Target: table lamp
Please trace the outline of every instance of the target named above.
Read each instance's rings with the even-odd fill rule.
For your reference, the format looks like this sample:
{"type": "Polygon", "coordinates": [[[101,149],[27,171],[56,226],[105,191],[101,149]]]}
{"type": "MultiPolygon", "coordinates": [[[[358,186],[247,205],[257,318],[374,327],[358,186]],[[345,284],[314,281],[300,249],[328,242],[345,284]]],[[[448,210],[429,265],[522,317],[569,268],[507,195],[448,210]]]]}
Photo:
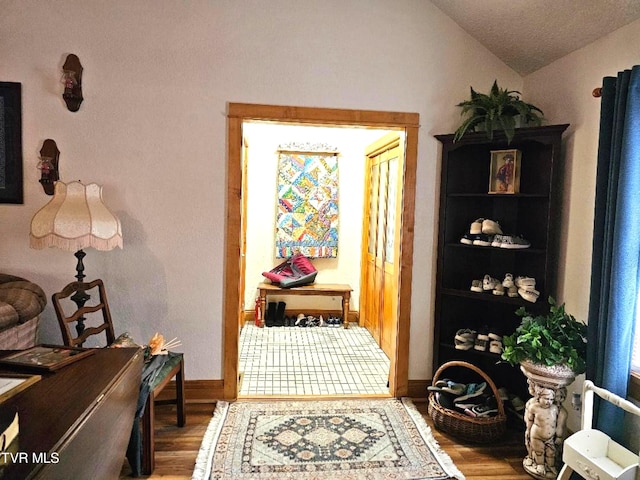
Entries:
{"type": "MultiPolygon", "coordinates": [[[[78,181],[67,183],[57,181],[52,199],[33,216],[31,223],[30,248],[41,249],[48,247],[54,247],[73,252],[77,259],[76,272],[76,280],[82,285],[85,277],[83,259],[87,254],[82,250],[89,247],[104,251],[123,247],[120,221],[105,205],[102,198],[102,186],[93,183],[84,185],[78,181]]],[[[80,287],[71,298],[80,309],[91,297],[80,287]]],[[[80,335],[84,329],[84,323],[78,320],[77,329],[80,335]]]]}

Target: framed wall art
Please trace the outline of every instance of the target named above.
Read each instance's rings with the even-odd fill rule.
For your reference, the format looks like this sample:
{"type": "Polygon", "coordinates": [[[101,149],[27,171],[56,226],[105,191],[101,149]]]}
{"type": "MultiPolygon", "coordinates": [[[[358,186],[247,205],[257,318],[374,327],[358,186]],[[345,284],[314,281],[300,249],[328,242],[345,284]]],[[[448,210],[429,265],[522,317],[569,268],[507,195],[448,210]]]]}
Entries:
{"type": "Polygon", "coordinates": [[[21,99],[21,84],[13,82],[0,82],[0,203],[23,204],[23,179],[22,144],[21,99]]]}
{"type": "Polygon", "coordinates": [[[519,193],[520,184],[521,156],[522,152],[520,150],[512,149],[510,150],[497,150],[491,151],[489,193],[494,194],[510,194],[519,193]]]}

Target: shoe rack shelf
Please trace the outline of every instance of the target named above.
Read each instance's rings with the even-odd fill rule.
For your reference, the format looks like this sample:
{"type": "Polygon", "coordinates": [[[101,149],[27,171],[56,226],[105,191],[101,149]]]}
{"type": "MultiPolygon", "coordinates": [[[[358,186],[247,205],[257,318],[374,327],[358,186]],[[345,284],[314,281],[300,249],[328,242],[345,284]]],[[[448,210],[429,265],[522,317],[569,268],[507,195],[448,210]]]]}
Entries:
{"type": "Polygon", "coordinates": [[[481,330],[485,326],[503,335],[512,333],[521,320],[514,312],[522,305],[532,312],[546,310],[548,296],[556,296],[558,252],[558,237],[562,211],[562,160],[561,156],[562,136],[568,124],[518,129],[510,145],[503,134],[496,132],[491,142],[484,132],[467,134],[458,142],[453,142],[453,134],[435,135],[442,145],[437,272],[434,321],[435,333],[433,371],[448,361],[461,360],[474,364],[486,372],[498,384],[527,397],[526,381],[520,370],[501,362],[498,354],[474,350],[457,350],[454,345],[455,333],[461,329],[481,330]],[[504,233],[521,235],[532,243],[528,249],[510,249],[460,244],[460,237],[469,231],[470,224],[477,218],[488,218],[499,222],[504,233]],[[522,152],[519,192],[510,194],[489,194],[491,150],[517,149],[522,152]],[[506,273],[535,278],[540,297],[534,304],[519,297],[498,296],[489,291],[481,293],[470,291],[471,282],[488,274],[502,281],[506,273]]]}

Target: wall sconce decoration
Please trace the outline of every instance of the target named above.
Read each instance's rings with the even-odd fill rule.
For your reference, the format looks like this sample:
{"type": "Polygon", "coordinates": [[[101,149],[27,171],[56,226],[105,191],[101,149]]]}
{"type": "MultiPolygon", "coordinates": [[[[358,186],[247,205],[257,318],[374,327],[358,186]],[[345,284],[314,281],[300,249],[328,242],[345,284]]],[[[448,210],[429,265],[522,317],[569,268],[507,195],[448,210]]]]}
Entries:
{"type": "Polygon", "coordinates": [[[54,195],[55,182],[59,180],[59,158],[60,152],[58,149],[55,141],[51,139],[46,139],[40,151],[40,160],[38,164],[38,168],[41,172],[41,177],[39,181],[42,185],[44,190],[47,195],[54,195]]]}
{"type": "Polygon", "coordinates": [[[73,112],[78,111],[83,100],[82,91],[82,76],[83,68],[78,57],[74,54],[69,54],[66,59],[62,67],[63,71],[62,79],[61,80],[65,87],[64,88],[63,98],[68,109],[73,112]]]}

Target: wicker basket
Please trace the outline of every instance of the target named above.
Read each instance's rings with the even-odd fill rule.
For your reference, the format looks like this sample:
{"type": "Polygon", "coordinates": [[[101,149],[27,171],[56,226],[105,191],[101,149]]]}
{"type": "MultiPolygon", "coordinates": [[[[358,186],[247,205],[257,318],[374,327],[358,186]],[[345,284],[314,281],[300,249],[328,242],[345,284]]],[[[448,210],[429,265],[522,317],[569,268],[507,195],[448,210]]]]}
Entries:
{"type": "Polygon", "coordinates": [[[476,443],[492,441],[502,437],[506,431],[506,416],[503,404],[498,391],[493,381],[480,369],[474,365],[461,361],[452,361],[444,364],[438,368],[432,381],[434,386],[443,371],[451,367],[465,367],[479,374],[491,388],[496,399],[498,412],[497,416],[485,417],[471,417],[457,411],[445,408],[438,403],[433,392],[429,393],[428,411],[437,429],[450,434],[459,439],[469,442],[476,443]]]}

